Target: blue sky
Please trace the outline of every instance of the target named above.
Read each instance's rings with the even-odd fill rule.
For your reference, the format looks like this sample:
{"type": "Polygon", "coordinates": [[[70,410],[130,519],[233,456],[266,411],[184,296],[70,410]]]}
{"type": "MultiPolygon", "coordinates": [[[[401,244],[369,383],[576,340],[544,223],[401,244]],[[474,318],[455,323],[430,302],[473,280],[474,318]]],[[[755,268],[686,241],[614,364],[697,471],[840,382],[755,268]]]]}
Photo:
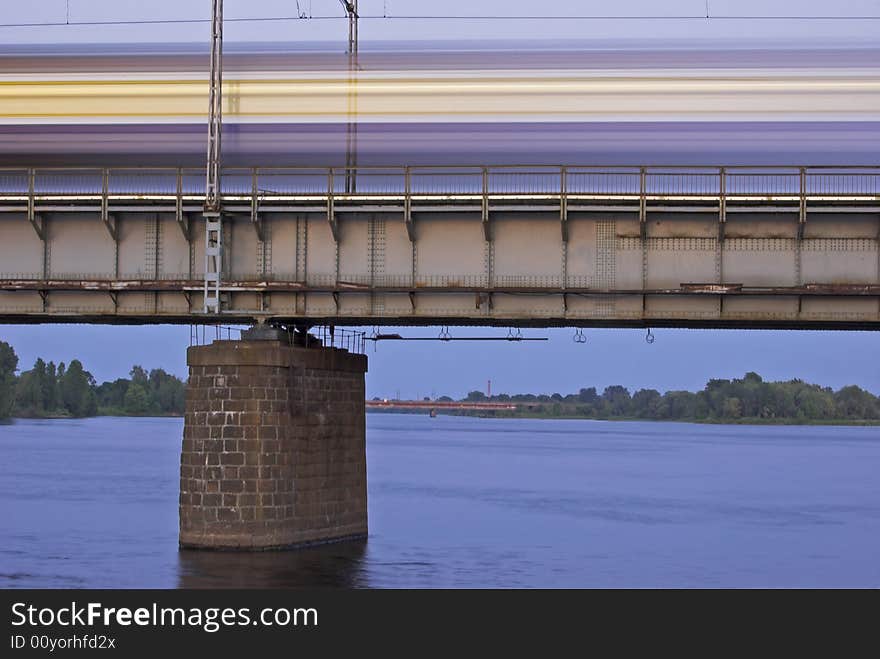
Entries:
{"type": "MultiPolygon", "coordinates": [[[[524,336],[549,337],[548,342],[449,342],[379,343],[375,352],[369,348],[368,396],[415,398],[434,394],[460,396],[474,389],[486,390],[487,380],[492,380],[492,392],[573,392],[583,387],[621,384],[629,388],[700,389],[707,379],[739,377],[752,369],[768,379],[800,378],[836,388],[854,383],[880,394],[880,334],[870,332],[697,330],[654,329],[655,343],[646,344],[644,330],[585,330],[589,342],[576,345],[572,340],[573,330],[526,330],[524,336]]],[[[185,377],[185,350],[189,343],[189,327],[155,326],[127,327],[72,325],[42,325],[34,326],[0,326],[0,338],[13,344],[24,366],[29,367],[37,356],[58,361],[79,357],[99,380],[124,377],[134,362],[148,367],[161,367],[185,377]]],[[[452,327],[453,336],[506,336],[507,330],[452,327]]],[[[403,336],[437,336],[437,328],[397,328],[403,336]]]]}
{"type": "MultiPolygon", "coordinates": [[[[487,20],[469,21],[364,19],[359,32],[363,43],[386,40],[541,39],[578,39],[587,42],[628,42],[633,47],[643,47],[646,41],[666,40],[685,45],[724,46],[759,43],[769,46],[797,44],[804,46],[876,44],[878,20],[704,20],[707,5],[711,16],[840,16],[880,16],[880,2],[874,0],[711,0],[618,0],[614,3],[584,0],[359,0],[360,13],[365,16],[483,15],[500,16],[510,15],[671,16],[696,16],[689,20],[629,20],[593,18],[589,20],[487,20]]],[[[65,21],[68,15],[72,22],[105,20],[209,18],[212,0],[41,0],[28,3],[5,2],[1,23],[65,21]]],[[[346,37],[345,21],[324,19],[258,23],[234,22],[239,18],[261,16],[296,16],[297,0],[224,0],[225,41],[338,41],[341,45],[346,37]]],[[[35,27],[31,28],[0,28],[0,43],[119,42],[141,41],[158,42],[207,41],[210,26],[204,23],[175,25],[35,27]]],[[[313,16],[343,16],[338,0],[299,0],[299,9],[313,16]]]]}
{"type": "MultiPolygon", "coordinates": [[[[587,330],[588,344],[574,344],[571,330],[528,330],[525,335],[550,337],[547,343],[384,343],[369,357],[368,396],[461,395],[472,389],[484,389],[489,378],[494,392],[536,391],[569,393],[583,386],[622,384],[630,388],[696,389],[710,377],[737,377],[752,369],[771,379],[801,378],[835,387],[856,383],[880,394],[880,334],[859,332],[708,331],[655,330],[656,343],[647,345],[642,330],[587,330]]],[[[880,20],[667,21],[598,20],[486,21],[376,20],[362,22],[361,42],[393,40],[433,41],[455,39],[570,39],[644,47],[647,39],[688,47],[745,45],[814,47],[875,44],[880,20]]],[[[29,367],[37,356],[58,361],[79,357],[100,381],[125,375],[134,362],[185,375],[185,349],[189,342],[189,328],[164,326],[130,327],[72,325],[0,326],[0,338],[13,344],[24,366],[29,367]]],[[[613,3],[555,0],[539,3],[516,0],[465,1],[361,0],[361,14],[530,14],[703,15],[706,0],[671,0],[663,3],[629,0],[613,3]]],[[[0,28],[1,43],[175,42],[207,40],[207,24],[184,25],[0,28]]],[[[69,0],[70,21],[188,18],[208,17],[210,0],[69,0]]],[[[880,2],[873,0],[806,1],[710,0],[712,15],[880,15],[880,2]]],[[[227,41],[319,41],[344,43],[345,23],[337,20],[308,20],[273,23],[228,23],[225,33],[227,41]]],[[[67,0],[41,0],[37,3],[5,3],[2,23],[66,20],[67,0]]],[[[226,17],[294,15],[295,0],[226,0],[226,17]]],[[[315,15],[341,15],[337,0],[300,0],[300,8],[315,15]]],[[[453,329],[456,334],[506,335],[506,330],[453,329]]],[[[404,335],[436,335],[437,329],[401,329],[404,335]]]]}

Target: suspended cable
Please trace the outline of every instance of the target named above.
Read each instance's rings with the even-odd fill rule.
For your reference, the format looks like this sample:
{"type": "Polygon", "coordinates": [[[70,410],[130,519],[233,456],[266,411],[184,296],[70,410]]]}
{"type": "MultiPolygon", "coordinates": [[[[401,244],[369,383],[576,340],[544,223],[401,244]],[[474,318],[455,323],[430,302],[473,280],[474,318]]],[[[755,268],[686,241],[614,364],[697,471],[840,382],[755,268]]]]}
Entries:
{"type": "MultiPolygon", "coordinates": [[[[835,16],[819,15],[807,16],[787,15],[724,15],[720,16],[690,15],[502,15],[386,15],[360,15],[360,20],[407,21],[427,20],[464,21],[554,21],[558,20],[623,21],[776,21],[849,21],[880,20],[880,15],[835,16]]],[[[117,19],[82,21],[60,21],[0,23],[0,28],[52,27],[69,26],[111,26],[189,24],[207,24],[212,21],[208,18],[182,19],[117,19]]],[[[226,23],[268,22],[322,20],[337,21],[348,20],[347,16],[321,15],[298,15],[294,16],[234,17],[225,19],[226,23]]]]}

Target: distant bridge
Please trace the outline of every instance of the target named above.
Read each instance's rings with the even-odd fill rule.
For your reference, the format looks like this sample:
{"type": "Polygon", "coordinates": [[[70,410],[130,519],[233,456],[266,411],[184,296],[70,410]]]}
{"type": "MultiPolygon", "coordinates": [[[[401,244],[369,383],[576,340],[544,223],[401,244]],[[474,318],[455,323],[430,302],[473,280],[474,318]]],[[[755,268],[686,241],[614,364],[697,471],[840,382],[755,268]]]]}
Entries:
{"type": "Polygon", "coordinates": [[[343,169],[228,169],[223,172],[221,314],[204,314],[205,267],[204,172],[196,169],[0,169],[0,322],[203,323],[270,321],[301,324],[369,324],[797,328],[880,329],[880,168],[764,167],[570,167],[413,167],[343,169]],[[346,179],[355,178],[355,191],[346,192],[346,179]]]}
{"type": "Polygon", "coordinates": [[[365,405],[367,410],[413,410],[444,411],[515,411],[518,406],[513,403],[507,403],[483,401],[433,401],[429,400],[419,401],[382,399],[384,400],[366,400],[365,405]]]}

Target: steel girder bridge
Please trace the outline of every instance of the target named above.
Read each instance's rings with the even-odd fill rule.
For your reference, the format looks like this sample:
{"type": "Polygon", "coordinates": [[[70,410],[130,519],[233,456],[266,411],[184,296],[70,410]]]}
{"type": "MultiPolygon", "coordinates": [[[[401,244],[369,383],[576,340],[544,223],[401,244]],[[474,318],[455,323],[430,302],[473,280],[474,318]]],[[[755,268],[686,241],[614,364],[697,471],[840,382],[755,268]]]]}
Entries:
{"type": "Polygon", "coordinates": [[[196,323],[372,324],[797,328],[877,329],[880,325],[880,167],[443,167],[292,169],[223,169],[218,210],[222,217],[220,261],[213,281],[206,280],[205,181],[203,169],[120,168],[108,169],[44,168],[0,169],[0,319],[4,322],[196,323]],[[220,301],[207,307],[205,293],[220,301]]]}

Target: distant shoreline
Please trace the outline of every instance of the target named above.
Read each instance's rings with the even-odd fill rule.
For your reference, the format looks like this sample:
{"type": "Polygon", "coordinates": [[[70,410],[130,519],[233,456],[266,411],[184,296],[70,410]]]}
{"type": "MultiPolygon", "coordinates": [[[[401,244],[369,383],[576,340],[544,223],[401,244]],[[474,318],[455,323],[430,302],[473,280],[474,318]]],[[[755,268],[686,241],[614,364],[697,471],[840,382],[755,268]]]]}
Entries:
{"type": "MultiPolygon", "coordinates": [[[[807,426],[880,426],[880,420],[872,419],[857,420],[849,419],[830,419],[824,420],[788,418],[750,418],[728,419],[694,419],[690,418],[672,419],[658,419],[631,417],[608,417],[604,418],[569,415],[555,415],[521,413],[517,414],[485,414],[438,412],[438,416],[502,419],[557,420],[578,420],[624,422],[677,423],[686,423],[704,425],[807,426]]],[[[392,414],[428,416],[426,412],[421,411],[417,412],[398,410],[374,410],[367,410],[367,414],[392,414]]]]}
{"type": "Polygon", "coordinates": [[[183,418],[183,414],[161,413],[129,414],[110,413],[106,414],[99,414],[84,416],[76,416],[60,414],[46,415],[18,416],[12,416],[4,420],[10,421],[15,420],[74,420],[96,418],[183,418]]]}
{"type": "MultiPolygon", "coordinates": [[[[573,420],[615,422],[670,423],[683,423],[699,425],[738,426],[834,426],[867,427],[880,426],[880,420],[851,420],[841,419],[819,420],[797,419],[763,419],[759,418],[710,420],[706,419],[651,419],[626,417],[614,418],[599,418],[575,416],[521,415],[498,415],[456,414],[443,412],[438,416],[459,417],[466,417],[478,419],[573,420]]],[[[0,419],[0,426],[19,420],[76,420],[100,418],[173,418],[182,419],[184,415],[166,414],[145,414],[141,415],[125,414],[101,414],[85,417],[74,417],[67,415],[16,417],[0,419]]],[[[390,410],[367,410],[366,414],[389,414],[415,416],[428,416],[428,413],[390,410]]]]}

